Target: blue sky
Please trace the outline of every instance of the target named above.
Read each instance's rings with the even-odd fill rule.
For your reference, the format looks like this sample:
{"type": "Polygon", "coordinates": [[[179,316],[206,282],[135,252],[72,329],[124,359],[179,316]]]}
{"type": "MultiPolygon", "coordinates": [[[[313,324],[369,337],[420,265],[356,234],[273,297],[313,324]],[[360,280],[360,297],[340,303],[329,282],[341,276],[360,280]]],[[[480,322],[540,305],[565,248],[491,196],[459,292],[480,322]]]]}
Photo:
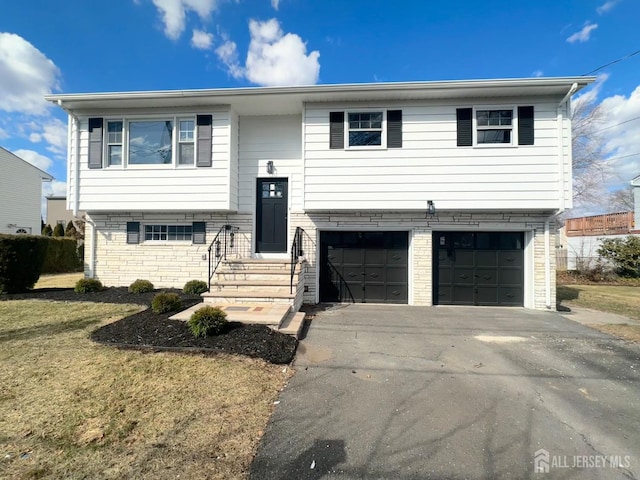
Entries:
{"type": "MultiPolygon", "coordinates": [[[[111,2],[31,0],[5,3],[0,20],[0,144],[53,174],[58,181],[47,187],[49,192],[64,193],[66,134],[66,117],[61,111],[44,103],[41,95],[52,92],[90,92],[231,87],[258,85],[367,82],[582,75],[640,49],[640,0],[501,0],[482,2],[472,0],[391,2],[348,0],[115,0],[111,2]]],[[[640,118],[640,63],[640,53],[596,72],[601,76],[590,94],[607,109],[602,132],[611,169],[606,182],[608,188],[617,188],[640,173],[640,118]]]]}

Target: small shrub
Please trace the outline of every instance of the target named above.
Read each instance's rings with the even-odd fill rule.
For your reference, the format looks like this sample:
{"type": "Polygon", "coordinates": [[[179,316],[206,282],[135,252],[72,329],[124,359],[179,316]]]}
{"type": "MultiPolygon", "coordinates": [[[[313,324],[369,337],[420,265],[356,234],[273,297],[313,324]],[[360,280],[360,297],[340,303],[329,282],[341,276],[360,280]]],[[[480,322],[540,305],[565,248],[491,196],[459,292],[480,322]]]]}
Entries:
{"type": "Polygon", "coordinates": [[[154,313],[160,314],[178,310],[182,307],[182,303],[178,294],[174,293],[166,292],[162,292],[155,295],[152,301],[152,305],[151,306],[154,313]]]}
{"type": "Polygon", "coordinates": [[[208,287],[206,282],[199,280],[192,280],[187,282],[184,286],[183,291],[185,294],[189,294],[198,295],[203,293],[207,291],[208,287]]]}
{"type": "Polygon", "coordinates": [[[640,277],[640,237],[630,235],[623,239],[618,238],[610,239],[604,239],[600,248],[596,251],[601,257],[610,261],[615,265],[617,273],[624,277],[640,277]]]}
{"type": "Polygon", "coordinates": [[[53,236],[56,237],[64,237],[64,232],[65,234],[64,227],[62,224],[59,223],[54,227],[53,232],[53,236]]]}
{"type": "Polygon", "coordinates": [[[95,279],[85,278],[87,279],[79,279],[75,286],[73,290],[77,293],[88,293],[101,291],[104,288],[102,284],[99,280],[95,279]]]}
{"type": "Polygon", "coordinates": [[[40,276],[48,244],[48,238],[40,236],[28,235],[0,235],[0,292],[12,293],[23,292],[33,287],[40,276]]]}
{"type": "Polygon", "coordinates": [[[209,335],[217,335],[223,332],[228,323],[227,318],[227,314],[218,307],[205,306],[194,313],[190,318],[188,322],[188,326],[190,330],[195,337],[203,337],[209,335]]]}
{"type": "Polygon", "coordinates": [[[150,281],[142,279],[136,279],[128,288],[128,292],[135,294],[140,294],[150,292],[154,290],[154,285],[150,281]]]}

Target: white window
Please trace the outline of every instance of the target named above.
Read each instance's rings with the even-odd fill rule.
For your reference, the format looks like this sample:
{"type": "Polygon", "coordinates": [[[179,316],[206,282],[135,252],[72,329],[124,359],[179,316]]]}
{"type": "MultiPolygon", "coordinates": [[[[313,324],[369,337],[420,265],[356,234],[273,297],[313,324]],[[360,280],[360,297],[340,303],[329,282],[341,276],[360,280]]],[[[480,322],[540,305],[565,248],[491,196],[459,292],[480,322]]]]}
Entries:
{"type": "Polygon", "coordinates": [[[349,147],[382,147],[384,139],[383,131],[384,119],[384,115],[382,111],[376,112],[349,112],[347,117],[348,126],[347,131],[349,147]]]}
{"type": "Polygon", "coordinates": [[[476,109],[476,137],[478,145],[487,144],[504,144],[509,145],[513,144],[513,128],[514,120],[513,109],[476,109]]]}
{"type": "Polygon", "coordinates": [[[192,225],[145,225],[145,241],[192,241],[193,231],[192,225]]]}
{"type": "Polygon", "coordinates": [[[108,121],[107,124],[107,165],[110,166],[122,165],[122,148],[123,126],[123,121],[108,121]]]}
{"type": "Polygon", "coordinates": [[[178,155],[178,165],[194,165],[195,150],[194,141],[195,123],[193,119],[186,120],[182,118],[179,122],[178,155]]]}
{"type": "Polygon", "coordinates": [[[171,117],[154,119],[140,118],[106,120],[107,126],[105,134],[105,146],[106,166],[190,166],[195,166],[195,146],[196,124],[194,117],[186,118],[171,117]]]}

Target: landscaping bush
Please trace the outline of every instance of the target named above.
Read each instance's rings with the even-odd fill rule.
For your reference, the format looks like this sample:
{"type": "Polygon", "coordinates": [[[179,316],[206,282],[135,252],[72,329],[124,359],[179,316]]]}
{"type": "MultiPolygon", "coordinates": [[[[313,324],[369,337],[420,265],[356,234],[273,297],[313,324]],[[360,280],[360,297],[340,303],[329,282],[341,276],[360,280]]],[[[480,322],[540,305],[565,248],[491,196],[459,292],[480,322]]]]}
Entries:
{"type": "Polygon", "coordinates": [[[42,273],[62,273],[82,271],[82,261],[79,255],[76,239],[53,237],[46,239],[48,244],[44,262],[42,268],[42,273]]]}
{"type": "Polygon", "coordinates": [[[41,232],[43,236],[52,236],[53,231],[50,225],[48,223],[42,230],[42,232],[41,232]]]}
{"type": "Polygon", "coordinates": [[[178,310],[182,307],[182,303],[178,294],[166,292],[162,292],[155,295],[152,301],[151,307],[153,312],[159,314],[165,313],[178,310]]]}
{"type": "Polygon", "coordinates": [[[13,293],[23,292],[33,287],[37,281],[41,272],[47,249],[48,237],[25,235],[0,235],[0,292],[13,293]]]}
{"type": "Polygon", "coordinates": [[[627,277],[640,277],[640,237],[630,235],[623,239],[615,238],[603,239],[600,248],[596,251],[601,257],[610,261],[615,265],[616,271],[620,276],[627,277]]]}
{"type": "Polygon", "coordinates": [[[196,311],[190,318],[188,321],[188,326],[190,330],[195,337],[203,337],[209,335],[218,335],[224,331],[228,323],[227,318],[227,314],[218,307],[206,306],[196,311]]]}
{"type": "Polygon", "coordinates": [[[69,237],[77,239],[78,235],[77,229],[73,223],[73,221],[69,221],[65,229],[65,237],[69,237]]]}
{"type": "Polygon", "coordinates": [[[100,281],[96,279],[80,279],[76,284],[74,290],[77,293],[88,293],[101,291],[104,287],[100,281]]]}
{"type": "Polygon", "coordinates": [[[65,235],[64,227],[62,224],[58,223],[53,230],[53,236],[56,237],[64,237],[65,235]]]}
{"type": "Polygon", "coordinates": [[[183,291],[186,294],[200,295],[208,290],[208,286],[206,282],[199,280],[192,280],[187,282],[184,286],[183,291]]]}
{"type": "Polygon", "coordinates": [[[150,292],[154,290],[154,285],[150,281],[142,279],[137,279],[129,286],[128,290],[130,293],[139,294],[150,292]]]}

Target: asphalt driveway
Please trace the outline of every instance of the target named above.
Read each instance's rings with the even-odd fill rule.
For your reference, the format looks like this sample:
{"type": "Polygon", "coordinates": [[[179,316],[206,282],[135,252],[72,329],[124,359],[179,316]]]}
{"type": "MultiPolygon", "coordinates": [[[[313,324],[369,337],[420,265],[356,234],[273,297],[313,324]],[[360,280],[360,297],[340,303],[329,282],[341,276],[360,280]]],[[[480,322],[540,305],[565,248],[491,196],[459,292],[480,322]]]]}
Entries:
{"type": "Polygon", "coordinates": [[[640,478],[640,347],[605,335],[553,313],[513,309],[350,305],[323,311],[313,322],[306,339],[301,343],[295,364],[296,374],[281,396],[251,468],[251,479],[335,479],[590,478],[640,478]],[[549,473],[534,473],[534,455],[537,467],[549,473]]]}

